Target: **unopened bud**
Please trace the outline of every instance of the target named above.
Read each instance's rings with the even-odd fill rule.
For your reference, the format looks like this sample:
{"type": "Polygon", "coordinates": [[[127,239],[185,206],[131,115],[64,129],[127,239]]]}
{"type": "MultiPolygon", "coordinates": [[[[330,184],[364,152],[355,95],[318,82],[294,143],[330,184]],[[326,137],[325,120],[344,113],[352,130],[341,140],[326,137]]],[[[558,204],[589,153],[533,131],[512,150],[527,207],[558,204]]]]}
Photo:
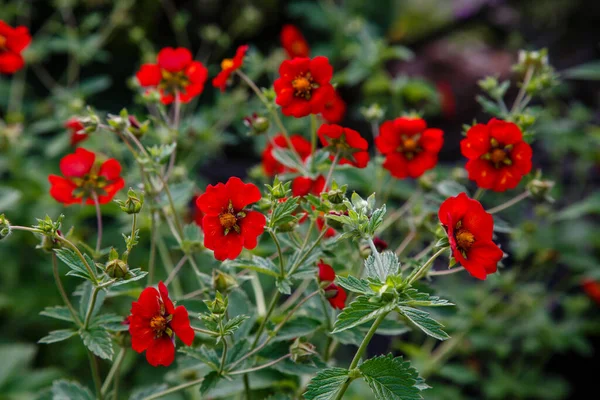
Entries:
{"type": "Polygon", "coordinates": [[[11,231],[10,223],[6,218],[4,214],[0,214],[0,240],[10,235],[11,231]]]}
{"type": "Polygon", "coordinates": [[[204,302],[207,306],[209,310],[212,314],[220,315],[225,314],[228,306],[228,297],[223,297],[219,291],[217,291],[214,301],[204,300],[204,302]]]}
{"type": "Polygon", "coordinates": [[[250,130],[250,135],[259,135],[264,133],[270,128],[270,123],[268,119],[255,113],[250,116],[244,118],[244,123],[250,130]]]}
{"type": "Polygon", "coordinates": [[[109,260],[105,265],[105,270],[108,276],[112,278],[122,278],[126,276],[128,272],[128,264],[123,261],[117,258],[118,259],[109,260]]]}
{"type": "Polygon", "coordinates": [[[378,122],[382,120],[384,116],[384,109],[382,109],[379,105],[375,103],[366,108],[361,108],[360,111],[361,113],[368,122],[378,122]]]}
{"type": "Polygon", "coordinates": [[[227,293],[234,288],[238,286],[236,279],[232,276],[221,271],[217,270],[213,270],[213,274],[212,278],[213,288],[218,291],[223,293],[227,293]]]}
{"type": "Polygon", "coordinates": [[[135,116],[131,115],[129,115],[128,117],[129,127],[126,129],[137,138],[139,139],[139,138],[143,137],[148,130],[150,121],[145,121],[144,123],[140,123],[135,116]]]}
{"type": "Polygon", "coordinates": [[[299,338],[297,338],[290,347],[290,352],[292,361],[297,362],[302,362],[307,360],[318,352],[315,351],[315,346],[308,342],[304,342],[299,338]]]}

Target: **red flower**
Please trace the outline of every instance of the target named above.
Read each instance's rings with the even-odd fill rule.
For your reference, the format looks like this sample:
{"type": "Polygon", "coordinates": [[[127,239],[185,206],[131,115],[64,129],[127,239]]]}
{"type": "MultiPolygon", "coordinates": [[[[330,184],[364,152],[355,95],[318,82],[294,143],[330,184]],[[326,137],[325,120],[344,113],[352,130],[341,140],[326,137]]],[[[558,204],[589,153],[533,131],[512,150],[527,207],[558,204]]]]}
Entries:
{"type": "Polygon", "coordinates": [[[31,37],[28,28],[24,26],[13,28],[0,19],[0,73],[8,74],[12,74],[24,67],[24,60],[21,53],[29,44],[31,41],[31,37]]]}
{"type": "Polygon", "coordinates": [[[202,93],[204,88],[204,84],[208,76],[208,71],[202,63],[197,61],[193,61],[191,52],[185,48],[175,48],[168,47],[163,49],[158,53],[157,60],[157,64],[143,64],[140,69],[136,74],[139,84],[144,87],[153,87],[158,89],[161,95],[161,99],[162,103],[167,105],[172,103],[175,99],[176,93],[182,103],[186,103],[202,93]]]}
{"type": "Polygon", "coordinates": [[[192,344],[195,334],[190,325],[188,312],[184,306],[174,306],[168,295],[168,291],[163,282],[159,282],[157,291],[153,286],[144,289],[137,301],[132,303],[131,314],[129,321],[129,330],[131,337],[133,350],[139,353],[146,351],[146,359],[154,367],[159,365],[168,366],[174,361],[175,356],[174,333],[187,347],[192,344]]]}
{"type": "Polygon", "coordinates": [[[312,179],[308,177],[296,177],[292,182],[292,192],[293,196],[298,196],[303,197],[310,193],[317,196],[325,190],[325,178],[320,174],[316,179],[312,179]]]}
{"type": "Polygon", "coordinates": [[[584,279],[582,283],[582,287],[586,294],[593,300],[598,304],[600,305],[600,282],[595,281],[591,279],[587,278],[588,279],[584,279]]]}
{"type": "Polygon", "coordinates": [[[385,250],[389,247],[387,242],[382,239],[378,237],[373,238],[373,242],[377,250],[377,251],[381,252],[385,250]]]}
{"type": "Polygon", "coordinates": [[[198,195],[199,196],[194,196],[192,202],[193,200],[192,208],[193,206],[192,212],[192,216],[194,221],[196,225],[203,229],[203,225],[202,221],[203,221],[204,214],[200,208],[197,203],[197,201],[200,196],[198,195]]]}
{"type": "Polygon", "coordinates": [[[345,303],[347,298],[347,294],[345,290],[333,283],[325,288],[325,293],[327,300],[334,309],[342,309],[345,307],[345,303]]]}
{"type": "Polygon", "coordinates": [[[324,263],[321,259],[320,262],[317,264],[318,268],[318,278],[320,282],[327,281],[333,282],[335,279],[336,274],[331,265],[324,263]]]}
{"type": "MultiPolygon", "coordinates": [[[[268,143],[262,154],[262,163],[266,176],[274,176],[286,172],[292,172],[273,157],[273,153],[274,145],[281,149],[289,148],[288,142],[283,134],[278,134],[273,140],[268,143]]],[[[290,140],[294,148],[303,161],[311,155],[312,151],[312,147],[310,142],[300,135],[291,135],[290,140]]]]}
{"type": "Polygon", "coordinates": [[[330,238],[336,235],[336,231],[333,228],[326,226],[325,222],[324,217],[321,216],[316,219],[316,224],[320,232],[322,232],[324,228],[327,229],[325,234],[324,237],[326,238],[330,238]]]}
{"type": "Polygon", "coordinates": [[[477,124],[470,128],[465,139],[461,140],[461,153],[469,159],[466,166],[470,179],[475,181],[480,188],[493,190],[499,192],[515,188],[519,183],[522,177],[530,172],[532,165],[531,161],[532,149],[522,138],[522,132],[516,124],[495,119],[491,119],[487,125],[477,124]]]}
{"type": "Polygon", "coordinates": [[[247,45],[239,46],[233,59],[226,59],[222,60],[221,65],[221,72],[214,78],[212,82],[214,87],[220,88],[221,91],[225,91],[227,84],[229,78],[232,73],[238,69],[243,65],[243,60],[247,51],[249,48],[248,44],[247,45]]]}
{"type": "Polygon", "coordinates": [[[288,24],[283,26],[280,36],[282,46],[287,53],[290,58],[301,57],[310,57],[310,48],[307,42],[302,34],[298,28],[293,25],[288,24]]]}
{"type": "Polygon", "coordinates": [[[443,144],[443,132],[438,129],[428,129],[425,120],[418,118],[401,117],[391,121],[385,121],[380,128],[380,135],[375,139],[375,143],[380,152],[386,156],[383,167],[390,171],[391,175],[397,178],[416,178],[420,176],[426,171],[435,167],[438,160],[438,154],[443,144]]]}
{"type": "Polygon", "coordinates": [[[464,192],[455,197],[450,197],[441,204],[438,214],[439,219],[447,233],[453,256],[472,276],[484,280],[488,274],[496,272],[497,264],[503,256],[503,251],[492,241],[493,225],[493,216],[486,212],[478,201],[468,197],[464,192]]]}
{"type": "Polygon", "coordinates": [[[332,154],[330,158],[334,159],[334,154],[339,154],[339,164],[350,164],[358,168],[362,168],[366,167],[369,161],[368,147],[368,143],[357,131],[334,124],[322,124],[318,131],[319,138],[323,146],[329,149],[332,154]]]}
{"type": "Polygon", "coordinates": [[[82,148],[77,148],[73,154],[68,154],[60,160],[60,169],[64,177],[53,175],[48,176],[51,184],[50,194],[53,198],[66,205],[80,203],[85,200],[85,204],[94,204],[93,196],[96,195],[100,204],[105,204],[111,201],[117,192],[125,186],[124,180],[120,177],[121,166],[117,160],[111,158],[101,164],[95,163],[96,154],[82,148]]]}
{"type": "Polygon", "coordinates": [[[330,82],[333,73],[333,69],[326,57],[319,56],[312,59],[306,58],[297,58],[283,61],[279,69],[280,77],[274,83],[274,89],[277,96],[275,101],[281,107],[283,115],[292,116],[298,118],[306,116],[310,114],[317,114],[322,112],[326,103],[330,100],[333,95],[334,89],[330,82]]]}
{"type": "Polygon", "coordinates": [[[70,140],[71,146],[75,146],[80,142],[85,140],[88,138],[88,134],[84,131],[85,127],[77,118],[71,118],[64,124],[65,128],[69,129],[71,134],[70,140]]]}
{"type": "Polygon", "coordinates": [[[335,90],[333,96],[326,102],[323,110],[321,114],[326,121],[331,124],[335,123],[339,123],[343,118],[345,114],[346,110],[346,104],[335,90]]]}
{"type": "Polygon", "coordinates": [[[266,222],[265,216],[259,212],[246,209],[247,206],[260,200],[262,196],[258,188],[253,184],[244,184],[238,177],[231,177],[226,184],[209,185],[204,193],[197,200],[198,206],[205,215],[202,222],[205,234],[203,246],[214,251],[214,255],[217,260],[234,259],[241,253],[242,247],[253,250],[257,245],[257,238],[263,233],[266,222]]]}

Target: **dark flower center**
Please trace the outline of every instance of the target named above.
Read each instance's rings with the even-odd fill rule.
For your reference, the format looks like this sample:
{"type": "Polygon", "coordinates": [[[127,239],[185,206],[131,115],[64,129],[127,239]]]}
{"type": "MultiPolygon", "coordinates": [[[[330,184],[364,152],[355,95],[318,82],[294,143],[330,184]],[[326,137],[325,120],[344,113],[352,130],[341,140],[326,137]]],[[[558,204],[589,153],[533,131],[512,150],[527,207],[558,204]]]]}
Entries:
{"type": "Polygon", "coordinates": [[[160,337],[166,331],[168,322],[166,318],[161,315],[157,315],[151,318],[150,325],[151,328],[154,332],[156,337],[160,337]]]}
{"type": "Polygon", "coordinates": [[[72,183],[78,187],[72,191],[72,195],[77,198],[92,197],[92,193],[96,193],[98,195],[102,195],[106,193],[104,189],[107,186],[111,183],[105,177],[97,175],[96,167],[93,167],[91,171],[82,177],[73,177],[69,178],[72,183]]]}
{"type": "Polygon", "coordinates": [[[231,213],[227,212],[219,215],[219,220],[221,224],[224,228],[229,229],[233,228],[236,224],[237,222],[237,218],[231,213]]]}
{"type": "Polygon", "coordinates": [[[170,94],[174,94],[178,91],[180,92],[184,92],[186,87],[190,84],[189,78],[187,76],[184,71],[174,72],[170,72],[166,70],[161,70],[162,79],[160,85],[159,83],[159,88],[170,94]]]}
{"type": "Polygon", "coordinates": [[[470,249],[474,242],[475,242],[475,238],[473,234],[469,231],[463,228],[459,228],[455,235],[458,247],[461,251],[465,252],[470,249]]]}
{"type": "Polygon", "coordinates": [[[507,145],[505,146],[499,143],[496,139],[492,138],[490,141],[491,147],[490,151],[482,156],[483,159],[487,160],[493,164],[495,168],[499,168],[506,165],[512,165],[512,161],[510,157],[510,152],[514,145],[507,145]]]}
{"type": "Polygon", "coordinates": [[[301,97],[307,100],[310,100],[312,93],[312,91],[318,87],[318,84],[314,83],[310,71],[305,74],[301,74],[295,78],[292,82],[292,86],[295,90],[294,95],[297,97],[301,97]]]}
{"type": "Polygon", "coordinates": [[[5,47],[7,40],[4,36],[0,35],[0,50],[3,50],[5,47]]]}
{"type": "Polygon", "coordinates": [[[417,135],[409,137],[403,135],[401,144],[397,150],[402,153],[403,153],[405,157],[410,160],[414,158],[415,154],[421,152],[422,149],[419,143],[420,135],[417,135]]]}
{"type": "Polygon", "coordinates": [[[246,216],[246,212],[244,210],[237,212],[234,209],[231,201],[230,200],[227,209],[223,210],[219,216],[219,221],[221,225],[224,229],[224,234],[226,235],[233,229],[236,233],[240,233],[241,230],[239,224],[238,226],[238,221],[242,219],[246,216]]]}
{"type": "Polygon", "coordinates": [[[222,70],[224,70],[232,68],[234,65],[234,63],[232,59],[231,58],[227,58],[222,60],[221,65],[222,70]]]}

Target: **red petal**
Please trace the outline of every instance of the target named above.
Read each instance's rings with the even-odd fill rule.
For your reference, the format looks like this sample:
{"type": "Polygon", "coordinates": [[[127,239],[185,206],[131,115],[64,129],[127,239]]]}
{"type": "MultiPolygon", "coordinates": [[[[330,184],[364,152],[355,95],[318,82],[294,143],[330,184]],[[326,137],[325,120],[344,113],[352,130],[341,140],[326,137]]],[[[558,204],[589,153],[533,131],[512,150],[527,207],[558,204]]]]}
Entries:
{"type": "Polygon", "coordinates": [[[513,165],[522,175],[526,175],[530,172],[532,165],[531,161],[532,155],[532,150],[529,144],[523,142],[516,143],[513,148],[510,152],[510,157],[513,163],[513,165]]]}
{"type": "Polygon", "coordinates": [[[222,91],[225,91],[227,84],[227,82],[232,71],[228,70],[221,70],[223,71],[219,72],[215,78],[213,78],[212,83],[214,87],[218,88],[222,91]]]}
{"type": "Polygon", "coordinates": [[[462,219],[471,207],[479,207],[483,208],[477,200],[471,199],[463,192],[457,196],[448,198],[442,203],[438,212],[438,218],[443,225],[454,228],[454,225],[462,219]]]}
{"type": "MultiPolygon", "coordinates": [[[[292,116],[296,118],[300,118],[309,115],[311,112],[311,103],[304,99],[293,97],[289,103],[281,108],[282,113],[287,116],[292,116]]],[[[276,103],[281,104],[277,100],[276,98],[276,103]]]]}
{"type": "Polygon", "coordinates": [[[319,281],[329,281],[333,282],[334,281],[336,276],[335,272],[331,266],[321,261],[317,264],[318,268],[318,275],[319,281]]]}
{"type": "Polygon", "coordinates": [[[396,152],[401,143],[401,135],[396,131],[394,121],[385,121],[380,127],[380,132],[379,136],[375,139],[375,143],[379,151],[383,154],[387,154],[391,153],[396,152]]]}
{"type": "Polygon", "coordinates": [[[161,281],[160,281],[158,285],[159,292],[167,313],[172,315],[174,311],[174,307],[172,301],[170,300],[168,290],[165,284],[161,281]]]}
{"type": "Polygon", "coordinates": [[[19,54],[10,52],[4,52],[0,51],[0,73],[8,74],[12,74],[16,72],[24,67],[24,61],[23,57],[19,54]]]}
{"type": "Polygon", "coordinates": [[[139,84],[144,87],[155,87],[159,85],[161,81],[162,77],[161,73],[160,68],[157,64],[143,64],[140,69],[136,74],[139,84]]]}
{"type": "Polygon", "coordinates": [[[99,204],[106,204],[112,201],[112,200],[118,191],[124,188],[125,182],[123,178],[119,178],[111,184],[103,188],[106,194],[98,196],[99,204]]]}
{"type": "Polygon", "coordinates": [[[150,346],[146,351],[146,358],[150,365],[155,367],[159,365],[168,366],[174,361],[175,355],[175,347],[172,338],[166,335],[164,335],[159,338],[154,340],[150,346]]]}
{"type": "Polygon", "coordinates": [[[116,160],[111,158],[105,161],[102,165],[99,172],[99,176],[103,176],[108,180],[115,180],[119,178],[121,171],[121,167],[120,163],[116,160]]]}
{"type": "Polygon", "coordinates": [[[204,193],[197,198],[196,203],[199,208],[207,215],[217,216],[228,207],[229,203],[228,191],[223,183],[219,183],[216,185],[208,185],[204,193]]]}
{"type": "Polygon", "coordinates": [[[517,143],[522,141],[522,133],[518,126],[511,122],[507,122],[499,120],[494,119],[488,122],[489,133],[490,137],[494,138],[500,143],[504,145],[508,145],[517,143]]]}
{"type": "Polygon", "coordinates": [[[460,141],[461,151],[464,156],[469,159],[477,159],[490,150],[490,138],[487,127],[482,124],[476,124],[467,131],[467,138],[460,141]]]}
{"type": "Polygon", "coordinates": [[[397,118],[393,121],[395,131],[401,135],[405,135],[410,136],[423,132],[427,127],[426,121],[420,118],[401,117],[397,118]]]}
{"type": "Polygon", "coordinates": [[[310,60],[309,69],[311,74],[313,78],[318,84],[322,86],[329,83],[333,75],[333,69],[328,60],[327,57],[322,56],[318,56],[310,60]]]}
{"type": "Polygon", "coordinates": [[[391,175],[397,178],[401,179],[405,178],[409,176],[408,163],[406,159],[403,154],[399,153],[391,153],[387,155],[385,160],[382,166],[389,171],[391,175]]]}
{"type": "Polygon", "coordinates": [[[162,49],[158,54],[157,58],[158,64],[161,68],[166,70],[170,72],[178,72],[182,71],[189,66],[192,61],[192,54],[188,49],[184,48],[175,48],[168,47],[162,49]]]}
{"type": "Polygon", "coordinates": [[[160,296],[159,292],[153,287],[149,287],[144,289],[140,295],[137,302],[132,302],[131,314],[134,316],[139,316],[148,319],[160,313],[160,304],[159,300],[160,296]]]}
{"type": "Polygon", "coordinates": [[[77,148],[73,154],[69,154],[62,158],[59,165],[62,173],[65,177],[82,177],[90,171],[95,161],[95,154],[82,148],[77,148]]]}
{"type": "Polygon", "coordinates": [[[431,128],[426,130],[423,132],[419,141],[420,146],[426,151],[438,154],[443,145],[443,130],[431,128]]]}
{"type": "Polygon", "coordinates": [[[28,28],[24,26],[20,26],[13,29],[9,27],[10,31],[5,31],[1,33],[0,34],[6,38],[5,48],[14,53],[19,53],[27,47],[31,41],[31,37],[28,28]]]}
{"type": "Polygon", "coordinates": [[[430,169],[434,168],[437,162],[437,156],[430,153],[424,152],[417,155],[411,160],[407,162],[409,175],[412,178],[417,178],[421,176],[424,172],[430,169]]]}
{"type": "Polygon", "coordinates": [[[348,144],[352,147],[356,149],[363,150],[368,150],[368,142],[361,136],[359,132],[349,128],[344,128],[345,139],[348,144]]]}
{"type": "Polygon", "coordinates": [[[266,224],[266,217],[259,212],[255,211],[250,211],[246,213],[246,217],[243,218],[238,221],[238,224],[241,230],[241,235],[244,241],[243,246],[248,249],[254,249],[257,245],[257,241],[258,237],[264,232],[264,228],[266,224]]]}
{"type": "Polygon", "coordinates": [[[468,176],[470,180],[474,180],[480,188],[487,189],[493,189],[497,180],[499,173],[497,169],[488,162],[484,160],[478,159],[474,159],[468,161],[465,167],[468,172],[468,176]]]}
{"type": "Polygon", "coordinates": [[[172,319],[170,323],[170,327],[185,345],[190,346],[193,342],[195,335],[194,331],[191,326],[190,323],[188,312],[184,306],[177,306],[172,314],[172,319]]]}
{"type": "Polygon", "coordinates": [[[137,352],[140,353],[149,348],[152,344],[154,340],[155,335],[154,331],[150,326],[149,320],[142,318],[138,316],[131,316],[129,319],[129,331],[131,335],[132,345],[132,349],[137,352]]]}
{"type": "Polygon", "coordinates": [[[51,184],[50,195],[56,200],[66,205],[77,203],[81,203],[81,198],[77,198],[73,197],[72,193],[76,186],[66,179],[62,177],[55,175],[49,175],[48,179],[51,184]]]}
{"type": "Polygon", "coordinates": [[[228,195],[228,200],[230,200],[233,206],[234,210],[239,211],[247,206],[260,200],[263,196],[257,186],[251,183],[245,184],[239,177],[231,177],[225,185],[228,195]]]}

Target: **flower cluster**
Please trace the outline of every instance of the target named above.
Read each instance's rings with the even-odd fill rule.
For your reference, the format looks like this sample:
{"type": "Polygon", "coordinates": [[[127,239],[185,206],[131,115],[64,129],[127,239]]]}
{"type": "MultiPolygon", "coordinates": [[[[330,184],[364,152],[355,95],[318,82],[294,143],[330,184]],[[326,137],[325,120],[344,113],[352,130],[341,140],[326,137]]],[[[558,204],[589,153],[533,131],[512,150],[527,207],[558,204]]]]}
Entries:
{"type": "Polygon", "coordinates": [[[13,28],[0,19],[0,73],[5,74],[13,74],[23,68],[25,64],[21,52],[31,43],[31,37],[28,28],[24,26],[20,26],[13,28]]]}

